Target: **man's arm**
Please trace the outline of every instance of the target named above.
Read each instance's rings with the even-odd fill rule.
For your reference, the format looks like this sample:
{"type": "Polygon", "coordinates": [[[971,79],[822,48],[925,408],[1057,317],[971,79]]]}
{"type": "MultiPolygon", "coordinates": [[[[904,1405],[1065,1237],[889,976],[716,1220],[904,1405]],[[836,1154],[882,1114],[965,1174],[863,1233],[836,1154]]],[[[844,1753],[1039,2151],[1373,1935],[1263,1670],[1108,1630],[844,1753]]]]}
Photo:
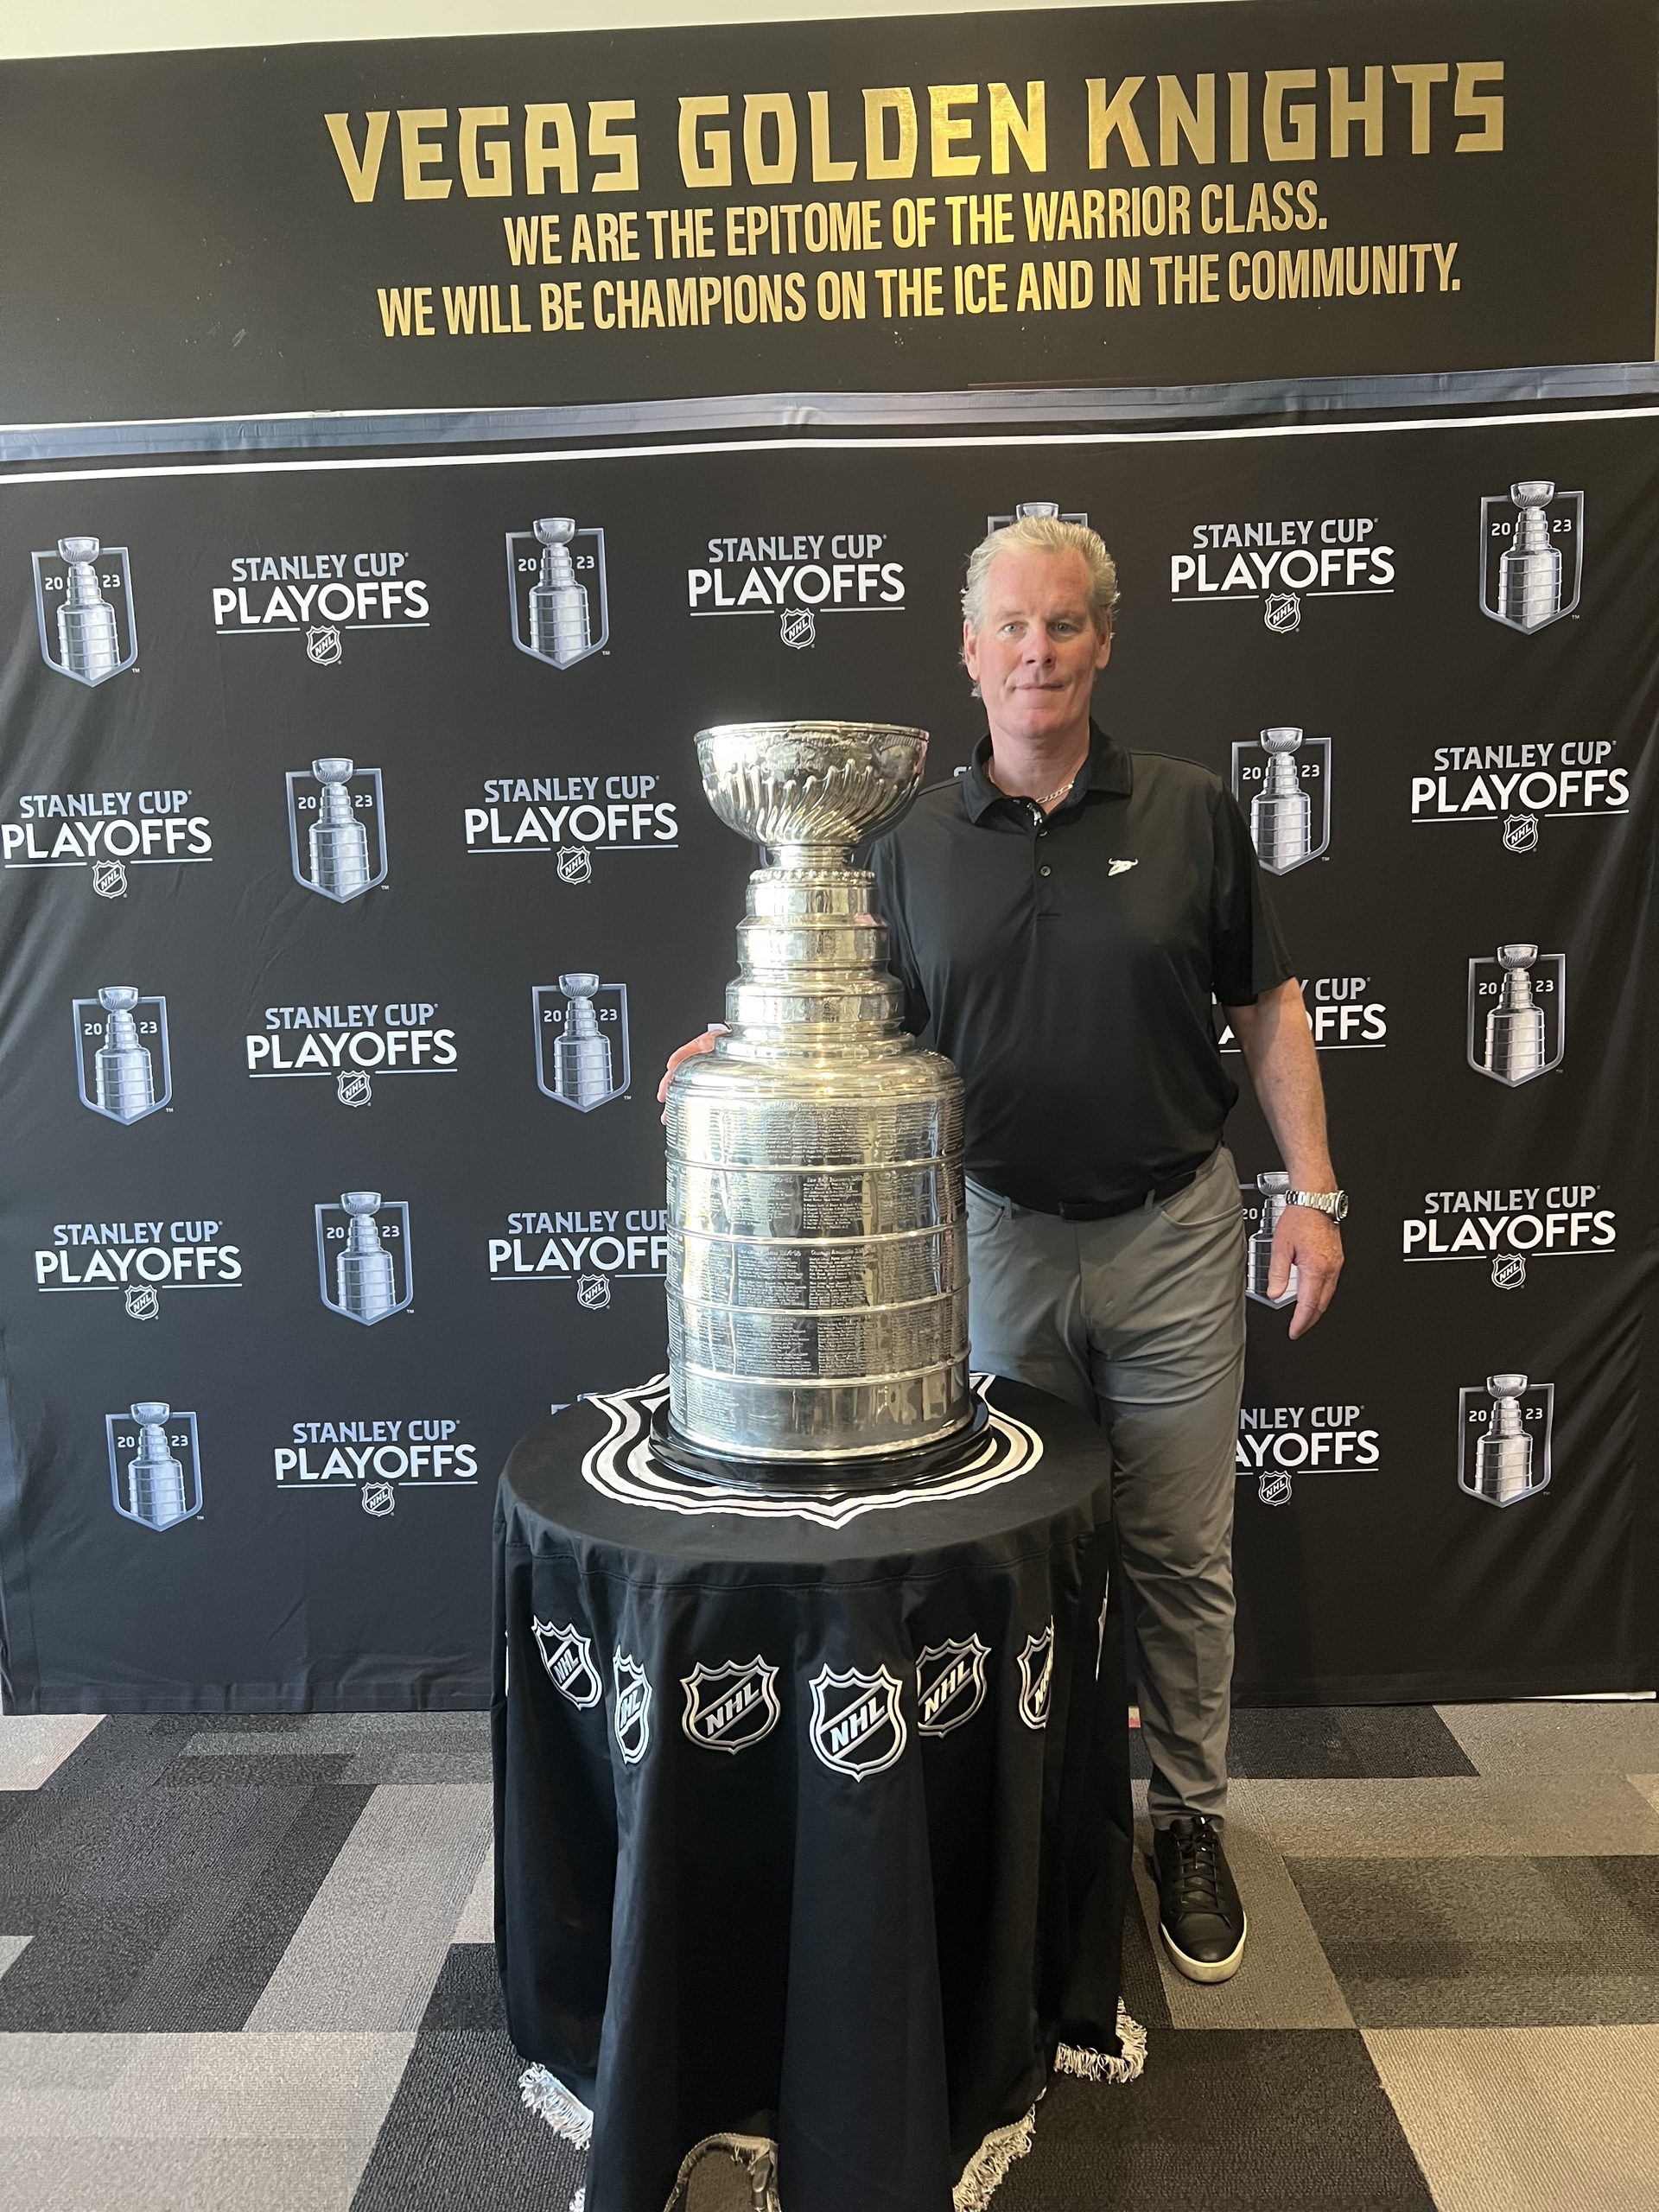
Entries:
{"type": "MultiPolygon", "coordinates": [[[[1326,1192],[1338,1186],[1328,1148],[1322,1084],[1307,1014],[1298,983],[1294,978],[1261,995],[1254,1002],[1224,1008],[1239,1042],[1260,1104],[1275,1139],[1293,1188],[1326,1192]]],[[[1268,1291],[1271,1298],[1282,1294],[1293,1263],[1299,1270],[1299,1296],[1287,1333],[1294,1339],[1314,1325],[1330,1303],[1344,1262],[1340,1234],[1336,1223],[1312,1208],[1287,1206],[1274,1235],[1268,1291]]]]}

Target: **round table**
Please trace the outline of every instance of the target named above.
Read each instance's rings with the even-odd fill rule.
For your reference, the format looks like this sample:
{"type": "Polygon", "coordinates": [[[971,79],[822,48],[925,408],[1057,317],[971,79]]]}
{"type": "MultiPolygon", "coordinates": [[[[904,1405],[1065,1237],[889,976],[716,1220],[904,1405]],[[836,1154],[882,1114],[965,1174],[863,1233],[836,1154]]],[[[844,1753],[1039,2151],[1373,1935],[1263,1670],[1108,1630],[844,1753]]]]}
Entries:
{"type": "Polygon", "coordinates": [[[589,2152],[585,2212],[665,2212],[704,2150],[721,2145],[748,2164],[755,2204],[805,2212],[944,2212],[982,2205],[1031,2138],[1033,2111],[1055,2069],[1121,2080],[1138,2073],[1145,2038],[1118,2007],[1119,1953],[1132,1847],[1122,1640],[1111,1606],[1109,1461],[1101,1433],[1077,1411],[1020,1384],[976,1377],[990,1417],[965,1465],[911,1491],[802,1497],[710,1489],[663,1468],[648,1440],[665,1379],[568,1407],[517,1446],[502,1476],[496,1518],[495,1936],[511,2033],[526,2059],[525,2100],[589,2152]]]}

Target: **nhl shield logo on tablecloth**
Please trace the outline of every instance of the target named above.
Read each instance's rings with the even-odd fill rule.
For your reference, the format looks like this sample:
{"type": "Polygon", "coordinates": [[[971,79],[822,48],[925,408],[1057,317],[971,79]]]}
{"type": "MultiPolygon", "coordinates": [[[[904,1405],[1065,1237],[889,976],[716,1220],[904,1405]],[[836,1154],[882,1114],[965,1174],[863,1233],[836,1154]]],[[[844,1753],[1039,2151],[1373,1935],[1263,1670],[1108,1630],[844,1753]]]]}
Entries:
{"type": "Polygon", "coordinates": [[[613,1718],[613,1732],[626,1763],[632,1764],[640,1762],[649,1746],[652,1688],[642,1665],[618,1647],[613,1655],[616,1699],[613,1718]]]}
{"type": "Polygon", "coordinates": [[[587,1710],[599,1703],[602,1694],[602,1682],[592,1661],[590,1642],[571,1624],[544,1623],[532,1616],[532,1630],[545,1669],[554,1686],[572,1705],[587,1710]]]}
{"type": "Polygon", "coordinates": [[[1022,1686],[1019,1703],[1020,1717],[1028,1727],[1038,1731],[1045,1726],[1049,1712],[1052,1681],[1054,1626],[1052,1618],[1041,1631],[1028,1637],[1018,1660],[1022,1686]]]}
{"type": "Polygon", "coordinates": [[[697,1662],[691,1675],[681,1678],[684,1696],[683,1730],[689,1739],[699,1747],[735,1754],[770,1735],[782,1717],[774,1687],[778,1670],[758,1656],[748,1662],[726,1662],[710,1669],[697,1662]]]}
{"type": "Polygon", "coordinates": [[[825,1666],[811,1681],[813,1709],[808,1736],[814,1753],[826,1767],[860,1779],[894,1765],[906,1748],[908,1730],[901,1710],[901,1682],[883,1666],[872,1675],[855,1669],[838,1671],[825,1666]]]}
{"type": "Polygon", "coordinates": [[[917,1664],[918,1728],[921,1735],[940,1738],[968,1721],[982,1708],[986,1694],[985,1665],[989,1649],[975,1634],[963,1640],[950,1640],[925,1648],[917,1664]]]}

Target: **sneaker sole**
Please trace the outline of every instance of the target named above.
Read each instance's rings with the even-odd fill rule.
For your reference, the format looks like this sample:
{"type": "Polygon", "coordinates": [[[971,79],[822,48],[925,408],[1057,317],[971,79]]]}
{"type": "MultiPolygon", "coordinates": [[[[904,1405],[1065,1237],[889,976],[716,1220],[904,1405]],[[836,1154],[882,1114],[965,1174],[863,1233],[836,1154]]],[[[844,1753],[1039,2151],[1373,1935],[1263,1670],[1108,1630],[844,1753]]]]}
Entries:
{"type": "Polygon", "coordinates": [[[1185,1955],[1172,1939],[1160,1920],[1159,1936],[1172,1963],[1184,1977],[1196,1983],[1212,1985],[1225,1982],[1236,1974],[1242,1962],[1248,1938],[1248,1917],[1246,1914],[1239,1943],[1232,1954],[1226,1959],[1216,1961],[1205,1961],[1193,1959],[1185,1955]]]}

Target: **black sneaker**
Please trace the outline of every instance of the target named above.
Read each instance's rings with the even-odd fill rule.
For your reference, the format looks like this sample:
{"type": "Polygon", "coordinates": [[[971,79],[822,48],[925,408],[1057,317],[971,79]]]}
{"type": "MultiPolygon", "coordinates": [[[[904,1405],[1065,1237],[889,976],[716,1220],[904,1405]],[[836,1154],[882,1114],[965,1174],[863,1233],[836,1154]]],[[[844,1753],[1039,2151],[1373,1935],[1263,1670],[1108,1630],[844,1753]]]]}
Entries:
{"type": "Polygon", "coordinates": [[[1179,1816],[1166,1828],[1155,1831],[1150,1867],[1159,1886],[1160,1936],[1173,1965],[1187,1979],[1209,1985],[1228,1980],[1236,1973],[1245,1949],[1248,1921],[1223,1849],[1219,1828],[1205,1815],[1179,1816]]]}

